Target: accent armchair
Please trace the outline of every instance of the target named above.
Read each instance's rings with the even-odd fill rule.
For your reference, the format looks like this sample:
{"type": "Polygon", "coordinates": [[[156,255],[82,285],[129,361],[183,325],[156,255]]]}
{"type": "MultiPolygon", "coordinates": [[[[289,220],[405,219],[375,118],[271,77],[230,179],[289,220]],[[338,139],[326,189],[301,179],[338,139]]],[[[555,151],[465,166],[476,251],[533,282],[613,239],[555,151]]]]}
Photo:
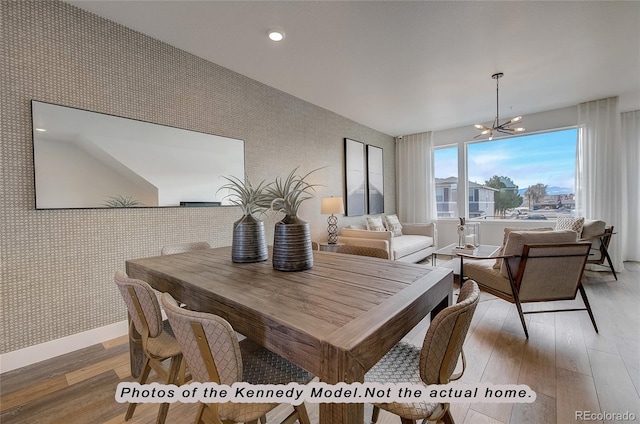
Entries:
{"type": "Polygon", "coordinates": [[[499,268],[495,268],[496,257],[488,258],[479,258],[463,254],[465,276],[476,281],[482,290],[515,304],[527,339],[528,335],[524,314],[535,313],[586,310],[589,313],[594,329],[599,332],[585,291],[581,282],[591,243],[587,242],[576,242],[577,232],[569,230],[555,231],[514,231],[509,233],[502,255],[497,257],[502,262],[499,268]],[[522,303],[575,299],[579,290],[586,308],[575,308],[522,312],[522,303]]]}
{"type": "Polygon", "coordinates": [[[616,281],[617,279],[617,275],[610,257],[608,251],[610,241],[614,233],[614,226],[606,226],[606,222],[599,220],[585,220],[582,232],[580,236],[580,241],[588,241],[592,243],[590,255],[586,264],[601,265],[603,266],[606,259],[608,266],[611,270],[616,281]]]}

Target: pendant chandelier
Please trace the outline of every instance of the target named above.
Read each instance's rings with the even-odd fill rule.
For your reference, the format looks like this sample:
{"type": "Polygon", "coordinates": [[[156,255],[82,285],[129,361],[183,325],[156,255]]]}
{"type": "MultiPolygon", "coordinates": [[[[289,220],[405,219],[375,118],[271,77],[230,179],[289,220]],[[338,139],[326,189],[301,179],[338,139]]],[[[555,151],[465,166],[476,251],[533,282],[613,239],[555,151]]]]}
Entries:
{"type": "Polygon", "coordinates": [[[501,73],[494,73],[491,77],[496,80],[496,115],[491,128],[480,124],[474,124],[475,128],[481,131],[475,138],[478,138],[489,134],[489,140],[493,140],[494,133],[502,133],[511,135],[517,132],[522,132],[526,130],[522,127],[513,128],[513,126],[522,120],[522,116],[518,116],[500,124],[499,119],[499,79],[505,74],[501,73]]]}

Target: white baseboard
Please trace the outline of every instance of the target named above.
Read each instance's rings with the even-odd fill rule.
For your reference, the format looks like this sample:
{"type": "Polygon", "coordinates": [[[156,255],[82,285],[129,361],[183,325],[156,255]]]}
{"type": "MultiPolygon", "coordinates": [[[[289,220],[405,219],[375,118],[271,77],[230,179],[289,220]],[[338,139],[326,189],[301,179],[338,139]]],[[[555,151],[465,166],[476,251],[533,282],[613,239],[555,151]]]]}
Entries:
{"type": "Polygon", "coordinates": [[[10,352],[0,355],[0,374],[13,370],[80,349],[128,334],[128,324],[126,320],[124,321],[119,322],[80,333],[75,334],[36,345],[10,352]]]}

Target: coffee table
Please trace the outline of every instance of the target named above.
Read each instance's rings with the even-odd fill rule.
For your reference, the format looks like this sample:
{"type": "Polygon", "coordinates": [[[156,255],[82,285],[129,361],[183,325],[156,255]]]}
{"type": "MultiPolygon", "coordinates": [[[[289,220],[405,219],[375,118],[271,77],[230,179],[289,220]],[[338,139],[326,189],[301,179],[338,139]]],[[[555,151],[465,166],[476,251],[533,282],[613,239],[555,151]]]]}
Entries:
{"type": "MultiPolygon", "coordinates": [[[[458,253],[453,250],[458,244],[453,243],[440,249],[436,250],[432,256],[432,265],[435,265],[436,255],[451,256],[449,257],[459,256],[460,260],[459,269],[457,269],[456,264],[450,264],[454,266],[447,266],[448,263],[443,266],[454,269],[454,275],[460,277],[460,281],[462,281],[463,271],[463,256],[458,255],[458,253]]],[[[465,252],[465,255],[483,257],[489,257],[497,255],[502,246],[486,245],[481,244],[472,252],[465,252]]]]}

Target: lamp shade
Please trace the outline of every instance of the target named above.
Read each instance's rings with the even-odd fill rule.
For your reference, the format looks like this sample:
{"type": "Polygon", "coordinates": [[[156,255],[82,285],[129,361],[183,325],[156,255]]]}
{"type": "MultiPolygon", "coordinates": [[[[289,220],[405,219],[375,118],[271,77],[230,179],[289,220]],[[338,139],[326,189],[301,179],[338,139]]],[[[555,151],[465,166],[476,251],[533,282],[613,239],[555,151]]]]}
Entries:
{"type": "Polygon", "coordinates": [[[340,214],[344,213],[344,206],[342,197],[328,197],[322,199],[321,206],[321,214],[340,214]]]}

